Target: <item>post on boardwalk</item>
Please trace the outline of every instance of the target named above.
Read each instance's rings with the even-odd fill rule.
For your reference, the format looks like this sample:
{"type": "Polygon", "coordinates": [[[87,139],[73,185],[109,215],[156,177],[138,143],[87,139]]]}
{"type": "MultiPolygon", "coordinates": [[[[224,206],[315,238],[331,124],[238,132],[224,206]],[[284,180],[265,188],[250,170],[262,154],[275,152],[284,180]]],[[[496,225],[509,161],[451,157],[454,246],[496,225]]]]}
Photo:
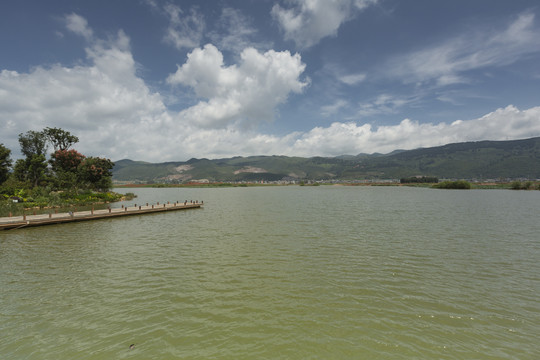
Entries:
{"type": "Polygon", "coordinates": [[[94,213],[94,206],[92,206],[91,213],[92,216],[94,213]]]}
{"type": "Polygon", "coordinates": [[[111,208],[112,207],[108,206],[108,212],[111,213],[111,208]]]}
{"type": "Polygon", "coordinates": [[[141,210],[141,206],[139,206],[139,210],[141,210]]]}
{"type": "Polygon", "coordinates": [[[12,212],[9,212],[9,217],[12,217],[12,212]]]}
{"type": "Polygon", "coordinates": [[[49,219],[53,218],[52,217],[52,213],[50,211],[48,215],[49,219]]]}
{"type": "Polygon", "coordinates": [[[26,221],[26,215],[27,214],[23,213],[23,221],[26,221]]]}

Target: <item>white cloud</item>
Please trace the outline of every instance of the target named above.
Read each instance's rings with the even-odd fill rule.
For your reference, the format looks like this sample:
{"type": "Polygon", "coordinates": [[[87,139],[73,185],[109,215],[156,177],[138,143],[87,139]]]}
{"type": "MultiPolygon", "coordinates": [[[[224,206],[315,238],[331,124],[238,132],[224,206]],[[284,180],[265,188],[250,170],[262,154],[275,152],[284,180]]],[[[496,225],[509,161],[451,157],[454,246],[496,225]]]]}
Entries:
{"type": "Polygon", "coordinates": [[[87,20],[79,15],[73,13],[65,16],[66,25],[67,29],[71,31],[76,34],[83,36],[87,40],[91,40],[93,36],[93,31],[88,25],[87,20]]]}
{"type": "Polygon", "coordinates": [[[164,8],[165,11],[169,19],[169,24],[165,38],[165,41],[170,43],[178,49],[188,48],[189,49],[194,48],[199,46],[203,37],[203,33],[206,26],[204,18],[193,6],[187,13],[177,6],[169,3],[164,8]]]}
{"type": "Polygon", "coordinates": [[[239,10],[227,7],[222,9],[221,15],[218,21],[214,25],[215,29],[207,35],[215,45],[220,49],[230,51],[234,54],[240,54],[244,48],[253,47],[259,49],[268,49],[272,47],[271,42],[258,41],[256,39],[259,34],[258,30],[253,26],[253,20],[245,15],[239,10]]]}
{"type": "Polygon", "coordinates": [[[364,73],[354,73],[356,74],[352,74],[342,75],[338,77],[338,80],[348,85],[355,85],[365,80],[366,78],[366,74],[364,73]]]}
{"type": "Polygon", "coordinates": [[[522,111],[511,105],[505,108],[501,108],[478,119],[468,120],[458,120],[450,124],[444,123],[436,124],[419,122],[407,119],[396,125],[374,128],[369,124],[344,123],[336,122],[325,128],[317,127],[299,136],[287,152],[300,156],[328,155],[333,156],[344,154],[373,153],[374,152],[387,153],[397,149],[412,149],[423,147],[437,146],[457,142],[487,140],[510,140],[540,136],[540,107],[535,107],[522,111]]]}
{"type": "MultiPolygon", "coordinates": [[[[159,94],[152,93],[141,79],[136,76],[136,65],[129,50],[129,39],[121,30],[115,38],[109,41],[95,41],[85,50],[92,65],[86,66],[65,67],[57,64],[47,68],[37,67],[27,73],[4,70],[0,71],[0,125],[3,129],[3,135],[10,140],[10,148],[16,153],[18,148],[17,135],[28,130],[40,130],[47,126],[63,128],[79,136],[82,142],[77,147],[91,154],[113,156],[117,155],[114,149],[119,149],[128,136],[132,136],[134,131],[146,131],[145,127],[166,126],[167,119],[164,106],[159,94]]],[[[85,36],[84,31],[80,35],[85,36]]]]}
{"type": "Polygon", "coordinates": [[[402,96],[398,96],[387,94],[381,94],[369,101],[361,103],[356,113],[357,117],[367,117],[372,116],[378,114],[393,114],[398,112],[400,108],[408,104],[418,101],[418,95],[402,96]]]}
{"type": "Polygon", "coordinates": [[[323,38],[329,36],[335,36],[340,26],[345,22],[355,17],[357,13],[372,4],[376,3],[377,0],[296,0],[292,1],[293,7],[286,9],[277,4],[272,8],[272,15],[277,21],[284,32],[285,40],[293,40],[298,48],[308,48],[316,44],[323,38]]]}
{"type": "Polygon", "coordinates": [[[252,48],[248,48],[242,51],[239,65],[226,66],[223,61],[223,55],[215,46],[208,44],[203,48],[194,49],[189,55],[186,63],[179,67],[176,73],[170,75],[167,80],[170,84],[190,86],[197,96],[204,99],[194,106],[182,111],[179,116],[189,123],[208,128],[238,125],[248,128],[262,120],[269,120],[273,118],[276,106],[284,102],[290,92],[299,93],[308,84],[298,79],[306,67],[298,54],[292,55],[287,51],[279,52],[272,50],[268,51],[263,54],[252,48]]]}
{"type": "Polygon", "coordinates": [[[505,29],[497,31],[470,31],[440,44],[408,54],[396,57],[386,64],[382,72],[390,76],[399,78],[408,83],[427,82],[433,81],[440,86],[463,82],[467,82],[465,72],[472,70],[489,67],[505,66],[516,62],[528,55],[540,52],[540,31],[534,27],[534,13],[525,13],[520,16],[505,29]]]}
{"type": "Polygon", "coordinates": [[[340,99],[331,104],[332,105],[326,105],[321,107],[321,115],[325,116],[327,117],[337,113],[339,110],[347,106],[348,102],[344,100],[340,99]]]}
{"type": "Polygon", "coordinates": [[[17,134],[31,130],[40,130],[46,127],[60,127],[78,136],[81,141],[75,148],[88,155],[106,156],[114,160],[127,158],[155,161],[180,160],[192,157],[230,155],[253,153],[278,153],[288,139],[259,134],[249,127],[259,121],[272,119],[277,106],[285,101],[290,93],[300,92],[307,84],[299,78],[305,67],[299,56],[284,52],[269,51],[261,53],[251,47],[243,51],[238,65],[225,66],[220,52],[212,45],[193,51],[187,61],[170,79],[171,83],[191,86],[197,95],[205,99],[193,107],[176,114],[167,109],[160,94],[151,91],[142,79],[137,76],[137,66],[130,51],[129,38],[120,30],[117,36],[107,41],[98,39],[92,40],[86,50],[89,65],[68,67],[59,64],[49,67],[37,67],[27,73],[5,70],[0,71],[0,126],[2,130],[2,141],[18,156],[17,134]]]}

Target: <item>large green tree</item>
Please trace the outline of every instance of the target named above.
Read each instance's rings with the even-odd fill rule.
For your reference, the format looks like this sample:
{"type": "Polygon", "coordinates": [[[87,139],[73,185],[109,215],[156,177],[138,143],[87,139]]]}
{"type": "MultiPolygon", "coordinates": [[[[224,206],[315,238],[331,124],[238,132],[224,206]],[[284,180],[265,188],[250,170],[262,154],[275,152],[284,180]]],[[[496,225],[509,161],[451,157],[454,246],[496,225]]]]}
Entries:
{"type": "Polygon", "coordinates": [[[56,188],[61,189],[74,189],[78,187],[80,183],[79,178],[79,167],[84,160],[85,156],[73,149],[68,150],[57,150],[52,154],[49,162],[54,173],[53,181],[56,188]]]}
{"type": "Polygon", "coordinates": [[[74,144],[78,142],[79,140],[77,136],[73,135],[68,131],[58,128],[52,128],[48,127],[43,130],[43,133],[48,141],[53,145],[55,151],[63,151],[68,149],[74,144]]]}
{"type": "Polygon", "coordinates": [[[0,184],[4,183],[7,180],[12,163],[11,156],[10,158],[11,150],[7,148],[2,144],[0,144],[0,184]]]}
{"type": "Polygon", "coordinates": [[[34,155],[46,155],[47,147],[48,149],[47,142],[48,141],[47,137],[43,131],[39,132],[30,130],[23,134],[23,133],[19,134],[19,141],[21,148],[21,152],[26,158],[30,158],[34,155]]]}
{"type": "Polygon", "coordinates": [[[34,187],[35,187],[45,180],[47,169],[46,154],[47,148],[47,137],[43,131],[39,132],[30,130],[23,134],[24,133],[19,134],[19,141],[22,153],[25,157],[24,162],[17,161],[15,171],[19,180],[26,180],[34,187]]]}
{"type": "Polygon", "coordinates": [[[114,163],[108,159],[96,157],[88,157],[82,161],[78,168],[79,178],[84,185],[93,190],[102,191],[107,191],[112,188],[112,168],[114,167],[114,163]]]}

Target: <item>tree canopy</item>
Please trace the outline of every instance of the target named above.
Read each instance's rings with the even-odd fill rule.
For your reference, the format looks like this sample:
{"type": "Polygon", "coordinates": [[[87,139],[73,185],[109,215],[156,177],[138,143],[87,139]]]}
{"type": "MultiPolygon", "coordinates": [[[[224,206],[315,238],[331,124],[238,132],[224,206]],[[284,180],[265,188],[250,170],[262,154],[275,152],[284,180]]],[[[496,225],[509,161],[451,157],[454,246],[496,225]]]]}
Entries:
{"type": "Polygon", "coordinates": [[[52,128],[48,127],[43,130],[43,133],[47,139],[53,146],[55,150],[66,150],[70,148],[74,144],[78,142],[79,140],[77,136],[73,135],[69,132],[59,128],[52,128]]]}
{"type": "Polygon", "coordinates": [[[43,132],[39,132],[31,130],[24,133],[19,134],[19,142],[21,147],[21,151],[24,156],[28,159],[35,155],[45,155],[48,146],[47,142],[47,138],[43,132]]]}
{"type": "Polygon", "coordinates": [[[12,162],[10,157],[11,151],[0,143],[0,186],[11,178],[9,188],[27,188],[46,187],[51,190],[73,190],[80,189],[84,190],[107,191],[112,187],[112,170],[114,163],[108,159],[96,157],[87,157],[74,149],[69,148],[79,141],[78,137],[63,129],[48,127],[41,131],[29,131],[19,134],[19,142],[24,159],[17,159],[11,173],[12,162]],[[47,150],[50,144],[55,150],[47,161],[47,150]]]}
{"type": "Polygon", "coordinates": [[[11,154],[11,150],[7,148],[2,144],[0,144],[0,184],[1,184],[7,180],[9,173],[9,169],[11,168],[12,162],[10,155],[11,154]]]}

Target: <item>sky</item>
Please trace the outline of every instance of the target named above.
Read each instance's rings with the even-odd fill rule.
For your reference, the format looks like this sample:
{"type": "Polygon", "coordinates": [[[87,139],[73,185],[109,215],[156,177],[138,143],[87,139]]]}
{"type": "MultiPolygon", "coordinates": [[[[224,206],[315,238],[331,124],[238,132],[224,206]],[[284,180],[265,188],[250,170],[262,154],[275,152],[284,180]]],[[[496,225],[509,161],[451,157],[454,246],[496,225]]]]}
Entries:
{"type": "Polygon", "coordinates": [[[74,148],[86,155],[154,162],[185,161],[191,158],[221,158],[252,155],[329,156],[381,153],[467,141],[520,139],[540,136],[540,3],[536,0],[215,0],[199,1],[181,0],[8,0],[0,2],[0,142],[12,150],[12,159],[21,158],[18,134],[56,126],[80,137],[74,148]]]}

